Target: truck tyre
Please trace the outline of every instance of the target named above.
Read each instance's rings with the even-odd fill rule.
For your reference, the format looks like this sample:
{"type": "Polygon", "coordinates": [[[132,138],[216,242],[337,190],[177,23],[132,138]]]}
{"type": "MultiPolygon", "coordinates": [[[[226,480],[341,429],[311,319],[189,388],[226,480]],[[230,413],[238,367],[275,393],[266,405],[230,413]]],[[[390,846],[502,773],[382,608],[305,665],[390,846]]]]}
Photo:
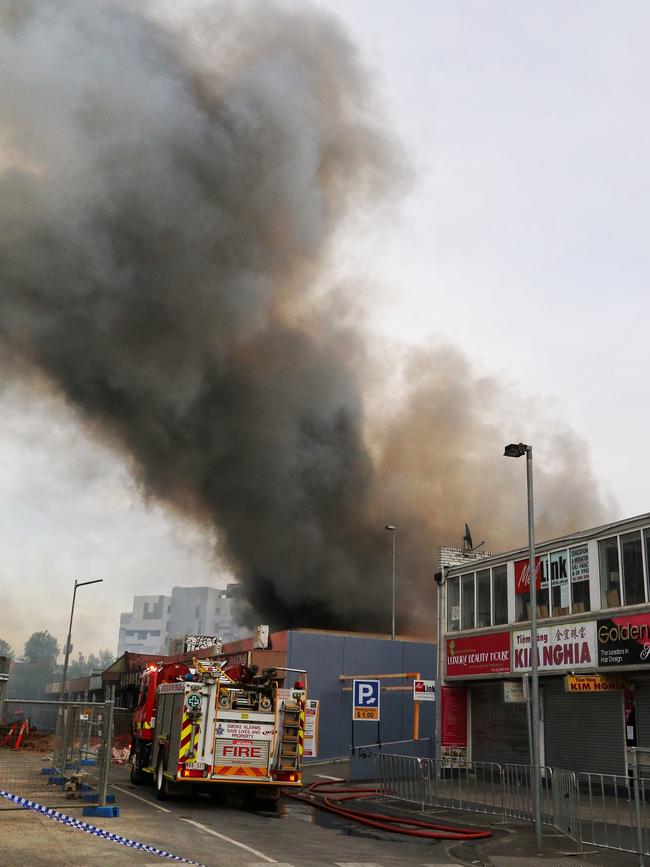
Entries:
{"type": "Polygon", "coordinates": [[[155,776],[155,786],[156,796],[158,800],[166,800],[170,798],[173,793],[173,784],[166,779],[164,775],[164,759],[162,755],[158,761],[155,776]]]}
{"type": "Polygon", "coordinates": [[[133,751],[130,761],[130,779],[132,784],[137,785],[141,785],[147,782],[147,777],[142,769],[144,756],[143,751],[139,746],[136,746],[133,751]]]}

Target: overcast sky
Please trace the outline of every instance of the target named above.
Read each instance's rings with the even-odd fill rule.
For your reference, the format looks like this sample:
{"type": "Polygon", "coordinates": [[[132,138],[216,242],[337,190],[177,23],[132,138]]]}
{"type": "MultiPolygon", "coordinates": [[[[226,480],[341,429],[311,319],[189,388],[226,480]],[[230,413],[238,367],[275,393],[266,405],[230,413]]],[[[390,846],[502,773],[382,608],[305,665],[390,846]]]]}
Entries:
{"type": "MultiPolygon", "coordinates": [[[[503,378],[535,400],[552,424],[568,425],[586,440],[601,483],[612,498],[612,519],[648,511],[649,471],[644,447],[649,411],[646,393],[649,246],[646,215],[649,197],[647,92],[650,81],[650,10],[646,3],[555,2],[320,0],[344,20],[374,74],[386,108],[417,170],[417,181],[391,236],[358,254],[366,286],[378,286],[374,327],[377,338],[424,342],[447,338],[459,345],[483,372],[503,378]]],[[[12,382],[0,392],[0,583],[0,632],[19,652],[31,631],[48,629],[64,643],[73,579],[102,577],[105,584],[80,590],[75,626],[74,650],[116,649],[119,612],[129,609],[133,593],[168,593],[172,585],[223,584],[226,579],[210,561],[211,539],[153,505],[144,503],[121,460],[87,438],[66,406],[12,382]]],[[[519,437],[503,418],[504,438],[519,437]]]]}

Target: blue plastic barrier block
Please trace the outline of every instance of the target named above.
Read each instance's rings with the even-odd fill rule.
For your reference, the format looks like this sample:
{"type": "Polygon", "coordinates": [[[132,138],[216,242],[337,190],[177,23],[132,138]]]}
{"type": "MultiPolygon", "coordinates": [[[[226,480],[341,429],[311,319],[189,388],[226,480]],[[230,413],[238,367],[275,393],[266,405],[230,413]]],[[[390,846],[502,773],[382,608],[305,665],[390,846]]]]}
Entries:
{"type": "Polygon", "coordinates": [[[90,806],[82,808],[82,814],[85,816],[90,816],[108,818],[114,818],[119,816],[119,807],[115,806],[110,806],[90,806]]]}
{"type": "Polygon", "coordinates": [[[95,766],[98,764],[97,763],[96,759],[82,759],[80,763],[82,767],[83,766],[95,766]]]}
{"type": "Polygon", "coordinates": [[[79,789],[83,792],[87,792],[92,791],[92,786],[86,783],[82,783],[79,789]]]}
{"type": "Polygon", "coordinates": [[[41,775],[55,775],[58,771],[54,768],[50,767],[45,767],[41,769],[41,775]]]}
{"type": "Polygon", "coordinates": [[[95,801],[99,798],[98,792],[94,791],[87,791],[82,793],[82,800],[89,802],[95,801]]]}
{"type": "Polygon", "coordinates": [[[50,776],[48,780],[47,779],[48,784],[53,785],[65,785],[69,780],[69,778],[64,776],[50,776]]]}

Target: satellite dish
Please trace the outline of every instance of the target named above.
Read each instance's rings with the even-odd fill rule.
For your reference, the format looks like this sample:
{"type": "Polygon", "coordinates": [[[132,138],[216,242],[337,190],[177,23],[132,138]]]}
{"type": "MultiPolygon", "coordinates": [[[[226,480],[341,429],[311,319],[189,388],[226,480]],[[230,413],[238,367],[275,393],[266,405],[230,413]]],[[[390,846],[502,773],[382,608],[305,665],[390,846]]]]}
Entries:
{"type": "Polygon", "coordinates": [[[465,533],[463,539],[464,546],[471,551],[473,548],[473,544],[470,529],[466,522],[464,526],[465,528],[465,533]]]}

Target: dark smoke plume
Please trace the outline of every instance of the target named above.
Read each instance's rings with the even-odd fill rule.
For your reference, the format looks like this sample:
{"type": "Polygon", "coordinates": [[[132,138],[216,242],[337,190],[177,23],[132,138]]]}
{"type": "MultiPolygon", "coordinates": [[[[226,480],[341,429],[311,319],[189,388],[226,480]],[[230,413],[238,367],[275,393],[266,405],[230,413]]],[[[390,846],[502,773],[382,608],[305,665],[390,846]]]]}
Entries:
{"type": "MultiPolygon", "coordinates": [[[[458,351],[442,347],[405,356],[399,412],[367,411],[366,383],[382,378],[362,328],[355,328],[328,295],[330,256],[337,233],[368,213],[379,224],[408,180],[402,152],[383,125],[367,74],[338,22],[321,11],[259,2],[217,4],[172,22],[140,3],[44,1],[7,3],[0,26],[0,329],[3,361],[10,358],[13,371],[36,370],[74,406],[91,431],[125,453],[146,493],[218,530],[220,553],[239,578],[256,616],[276,624],[387,629],[390,573],[388,521],[399,525],[400,607],[411,628],[431,623],[429,595],[437,545],[458,540],[465,519],[491,532],[490,547],[519,541],[522,480],[498,458],[505,434],[519,436],[510,395],[474,375],[458,351]]],[[[590,468],[579,469],[581,448],[566,434],[561,445],[575,457],[548,475],[546,490],[561,487],[562,514],[541,509],[540,531],[575,529],[600,515],[597,496],[583,497],[590,468]]]]}

